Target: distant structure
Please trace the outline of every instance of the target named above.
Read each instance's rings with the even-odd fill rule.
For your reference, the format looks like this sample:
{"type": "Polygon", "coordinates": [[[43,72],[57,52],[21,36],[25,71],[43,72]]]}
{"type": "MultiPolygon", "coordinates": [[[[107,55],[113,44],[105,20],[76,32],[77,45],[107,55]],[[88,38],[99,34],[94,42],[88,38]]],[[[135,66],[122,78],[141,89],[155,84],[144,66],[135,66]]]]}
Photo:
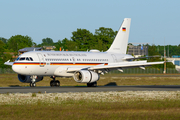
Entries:
{"type": "Polygon", "coordinates": [[[173,64],[177,66],[180,66],[180,55],[178,56],[179,55],[174,55],[170,58],[167,58],[167,60],[172,61],[173,64]]]}
{"type": "Polygon", "coordinates": [[[134,55],[135,57],[144,56],[148,56],[148,46],[139,46],[141,45],[136,46],[132,45],[128,45],[128,50],[127,54],[134,55]]]}
{"type": "Polygon", "coordinates": [[[180,55],[174,55],[170,58],[167,58],[167,60],[172,62],[175,66],[176,70],[180,72],[180,55]]]}
{"type": "Polygon", "coordinates": [[[27,47],[22,49],[21,48],[18,52],[18,55],[20,55],[26,52],[33,51],[43,51],[43,48],[41,47],[35,47],[37,48],[33,47],[27,47]]]}
{"type": "Polygon", "coordinates": [[[43,49],[47,51],[53,51],[53,49],[57,48],[54,46],[43,46],[43,49]]]}

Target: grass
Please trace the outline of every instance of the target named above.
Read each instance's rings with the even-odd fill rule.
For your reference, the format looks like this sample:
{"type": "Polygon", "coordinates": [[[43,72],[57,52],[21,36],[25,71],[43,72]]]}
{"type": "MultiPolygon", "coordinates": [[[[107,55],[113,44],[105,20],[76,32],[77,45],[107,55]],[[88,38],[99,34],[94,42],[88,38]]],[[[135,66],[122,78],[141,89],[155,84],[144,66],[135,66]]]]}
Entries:
{"type": "MultiPolygon", "coordinates": [[[[89,120],[95,119],[96,120],[107,120],[111,119],[116,120],[132,120],[136,119],[141,120],[147,119],[148,120],[159,120],[180,119],[180,92],[167,91],[164,94],[163,91],[138,91],[132,92],[126,92],[119,92],[114,94],[114,92],[88,93],[59,93],[49,94],[51,93],[43,94],[39,92],[37,93],[19,94],[13,93],[0,94],[0,119],[7,120],[14,120],[25,119],[29,120],[40,119],[65,119],[70,120],[74,119],[89,120]],[[146,99],[147,95],[150,98],[146,99]],[[42,100],[43,97],[46,100],[42,100]]],[[[163,75],[157,76],[152,75],[145,76],[147,75],[128,75],[130,76],[123,75],[123,78],[119,75],[109,75],[101,76],[101,78],[98,82],[98,85],[105,85],[109,83],[115,83],[118,85],[180,85],[180,79],[179,74],[172,77],[172,75],[163,77],[163,75]]],[[[0,74],[0,86],[29,86],[29,83],[23,83],[19,82],[16,74],[0,74]]],[[[61,86],[76,86],[87,85],[85,84],[77,83],[71,78],[57,78],[61,81],[61,86]]],[[[37,86],[49,86],[50,78],[46,76],[43,81],[37,83],[37,86]]]]}
{"type": "Polygon", "coordinates": [[[31,105],[26,104],[22,105],[1,105],[0,114],[0,119],[11,119],[15,120],[22,119],[26,119],[30,120],[35,119],[65,119],[70,120],[74,119],[91,120],[93,119],[98,120],[107,120],[111,119],[116,120],[114,119],[123,120],[132,120],[136,119],[141,120],[147,119],[148,120],[155,120],[160,119],[158,120],[179,119],[180,117],[180,101],[178,100],[167,100],[161,101],[157,100],[147,101],[132,101],[123,103],[119,102],[100,102],[102,103],[96,102],[82,100],[78,101],[71,100],[67,100],[69,101],[66,101],[62,104],[54,104],[44,103],[40,101],[39,101],[35,104],[29,104],[31,105]]]}
{"type": "MultiPolygon", "coordinates": [[[[110,83],[114,83],[118,85],[180,85],[180,74],[174,74],[166,75],[162,74],[158,75],[135,75],[137,74],[131,75],[124,75],[124,73],[121,77],[121,74],[108,74],[106,75],[101,75],[99,82],[98,80],[98,85],[102,86],[106,85],[110,83]]],[[[13,86],[11,87],[22,86],[29,86],[29,83],[22,83],[18,80],[17,75],[18,74],[0,74],[0,87],[6,87],[13,86]]],[[[60,81],[61,86],[86,86],[86,84],[84,83],[79,83],[75,82],[73,78],[61,78],[57,77],[57,80],[61,80],[60,81]]],[[[44,79],[36,84],[38,86],[49,86],[51,80],[53,80],[49,77],[44,77],[44,79]]]]}

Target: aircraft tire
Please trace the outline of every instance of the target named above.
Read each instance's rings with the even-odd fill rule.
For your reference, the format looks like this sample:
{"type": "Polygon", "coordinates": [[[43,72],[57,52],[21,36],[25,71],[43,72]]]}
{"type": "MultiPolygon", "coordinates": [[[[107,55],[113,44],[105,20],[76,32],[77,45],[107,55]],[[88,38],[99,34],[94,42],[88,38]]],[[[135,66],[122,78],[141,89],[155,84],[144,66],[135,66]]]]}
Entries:
{"type": "Polygon", "coordinates": [[[57,81],[51,80],[50,82],[50,86],[53,87],[55,86],[58,87],[60,86],[60,81],[56,80],[57,81]]]}
{"type": "Polygon", "coordinates": [[[92,82],[94,83],[87,83],[87,87],[97,87],[97,82],[92,82]]]}
{"type": "Polygon", "coordinates": [[[60,81],[56,80],[55,82],[55,86],[58,87],[60,86],[60,81]]]}
{"type": "Polygon", "coordinates": [[[50,85],[51,87],[55,86],[54,82],[55,83],[53,80],[50,81],[50,85]]]}
{"type": "Polygon", "coordinates": [[[30,83],[30,87],[36,87],[36,83],[30,83]]]}

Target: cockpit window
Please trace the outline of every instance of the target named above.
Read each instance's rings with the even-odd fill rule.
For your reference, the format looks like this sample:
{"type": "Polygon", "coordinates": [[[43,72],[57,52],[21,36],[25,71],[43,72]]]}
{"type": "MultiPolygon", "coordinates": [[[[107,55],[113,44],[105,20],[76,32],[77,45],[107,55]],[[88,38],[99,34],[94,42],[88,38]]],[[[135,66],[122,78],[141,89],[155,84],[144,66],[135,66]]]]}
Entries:
{"type": "Polygon", "coordinates": [[[26,60],[29,61],[31,60],[27,57],[26,60]]]}
{"type": "Polygon", "coordinates": [[[25,57],[22,57],[19,59],[20,61],[25,60],[25,57]]]}
{"type": "Polygon", "coordinates": [[[30,57],[19,57],[15,60],[18,61],[23,61],[24,60],[28,61],[32,61],[34,60],[30,57]]]}
{"type": "Polygon", "coordinates": [[[19,60],[19,56],[16,60],[17,62],[19,60]]]}
{"type": "Polygon", "coordinates": [[[30,60],[33,61],[33,60],[30,56],[30,60]]]}

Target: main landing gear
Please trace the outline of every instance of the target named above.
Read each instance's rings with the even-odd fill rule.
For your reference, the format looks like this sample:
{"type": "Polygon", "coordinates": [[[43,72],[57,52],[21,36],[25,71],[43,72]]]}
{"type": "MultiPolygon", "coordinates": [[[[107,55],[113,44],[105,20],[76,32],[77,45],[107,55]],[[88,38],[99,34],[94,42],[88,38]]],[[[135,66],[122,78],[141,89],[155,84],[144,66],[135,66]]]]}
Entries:
{"type": "Polygon", "coordinates": [[[97,82],[92,82],[94,83],[87,83],[87,87],[97,87],[97,82]]]}
{"type": "Polygon", "coordinates": [[[55,76],[52,76],[50,77],[54,79],[50,81],[50,86],[52,87],[56,86],[54,87],[59,87],[60,85],[60,81],[56,80],[55,81],[55,76]]]}

